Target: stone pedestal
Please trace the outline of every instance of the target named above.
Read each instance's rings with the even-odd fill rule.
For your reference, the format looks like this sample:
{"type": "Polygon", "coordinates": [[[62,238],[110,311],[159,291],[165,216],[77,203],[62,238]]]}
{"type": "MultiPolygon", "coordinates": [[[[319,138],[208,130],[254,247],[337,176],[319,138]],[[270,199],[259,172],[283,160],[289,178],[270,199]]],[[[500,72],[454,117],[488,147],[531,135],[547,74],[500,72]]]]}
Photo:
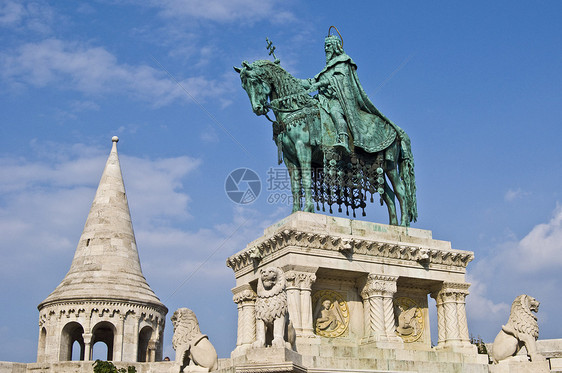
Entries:
{"type": "Polygon", "coordinates": [[[529,361],[520,361],[515,358],[502,361],[497,364],[489,365],[489,373],[549,373],[551,370],[548,361],[531,362],[529,361]]]}
{"type": "Polygon", "coordinates": [[[284,372],[289,373],[306,373],[306,369],[302,363],[302,356],[296,352],[286,348],[277,348],[270,347],[266,348],[247,348],[243,354],[232,353],[232,364],[236,366],[236,373],[255,373],[259,372],[278,373],[284,372]]]}
{"type": "Polygon", "coordinates": [[[283,270],[286,280],[287,310],[296,334],[297,348],[307,369],[328,368],[341,369],[338,358],[347,358],[342,364],[348,369],[366,369],[365,361],[376,351],[390,350],[390,355],[381,354],[381,359],[396,359],[395,369],[413,366],[399,361],[425,361],[425,368],[435,366],[436,371],[449,371],[441,364],[450,358],[452,372],[465,364],[473,364],[472,371],[485,372],[488,366],[478,358],[476,348],[470,344],[465,305],[469,285],[465,280],[466,266],[473,258],[473,252],[452,249],[450,242],[434,240],[430,231],[372,223],[303,212],[297,212],[266,229],[263,236],[248,244],[245,249],[228,258],[227,265],[235,271],[236,285],[233,291],[239,314],[238,338],[237,347],[232,358],[251,351],[249,347],[255,337],[255,315],[251,311],[260,269],[273,266],[283,270]],[[432,349],[427,304],[430,295],[436,299],[438,319],[438,346],[432,349]],[[327,345],[332,352],[325,358],[320,357],[327,345]],[[362,351],[369,351],[368,356],[361,357],[362,351]],[[400,355],[394,351],[407,351],[400,355]]]}

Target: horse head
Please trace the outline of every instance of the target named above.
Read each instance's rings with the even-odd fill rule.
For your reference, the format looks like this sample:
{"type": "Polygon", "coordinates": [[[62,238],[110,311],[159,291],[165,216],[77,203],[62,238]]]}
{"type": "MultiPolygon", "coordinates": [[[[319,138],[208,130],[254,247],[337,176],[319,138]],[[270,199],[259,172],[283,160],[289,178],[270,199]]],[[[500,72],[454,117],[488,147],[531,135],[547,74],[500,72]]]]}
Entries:
{"type": "Polygon", "coordinates": [[[250,64],[245,61],[242,64],[242,68],[234,67],[234,70],[240,74],[241,81],[243,89],[247,92],[251,103],[253,112],[257,115],[265,115],[269,110],[269,97],[271,93],[271,85],[264,80],[265,72],[263,68],[255,63],[250,64]]]}

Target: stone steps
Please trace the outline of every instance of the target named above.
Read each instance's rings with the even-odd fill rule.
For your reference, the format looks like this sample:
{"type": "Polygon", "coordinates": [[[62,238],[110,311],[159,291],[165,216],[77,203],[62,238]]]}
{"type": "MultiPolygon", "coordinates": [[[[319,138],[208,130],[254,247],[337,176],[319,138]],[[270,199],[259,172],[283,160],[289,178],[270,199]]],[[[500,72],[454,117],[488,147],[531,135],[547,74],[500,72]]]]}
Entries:
{"type": "Polygon", "coordinates": [[[487,356],[479,356],[474,353],[466,353],[444,350],[411,350],[378,348],[374,345],[350,346],[325,344],[307,345],[301,345],[297,352],[284,349],[250,349],[237,352],[229,362],[225,360],[220,362],[220,373],[243,373],[262,372],[265,366],[269,366],[268,372],[307,373],[335,372],[366,373],[488,373],[487,356]]]}

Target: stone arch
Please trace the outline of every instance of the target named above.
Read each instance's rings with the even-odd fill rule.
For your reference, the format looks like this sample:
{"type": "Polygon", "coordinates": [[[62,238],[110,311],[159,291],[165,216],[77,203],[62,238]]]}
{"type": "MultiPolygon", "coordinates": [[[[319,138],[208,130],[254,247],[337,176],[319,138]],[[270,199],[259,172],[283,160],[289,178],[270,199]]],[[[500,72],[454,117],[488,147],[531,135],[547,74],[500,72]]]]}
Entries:
{"type": "Polygon", "coordinates": [[[114,344],[116,332],[116,328],[111,322],[107,321],[101,321],[96,324],[92,329],[91,351],[93,351],[93,348],[96,343],[100,342],[104,343],[107,347],[107,356],[106,360],[109,361],[113,360],[114,344]]]}
{"type": "Polygon", "coordinates": [[[84,334],[84,330],[83,326],[79,323],[74,321],[71,321],[64,326],[61,332],[60,346],[59,359],[61,361],[68,361],[72,360],[72,352],[74,342],[78,342],[80,349],[80,360],[84,360],[85,348],[83,334],[84,334]]]}
{"type": "Polygon", "coordinates": [[[153,338],[154,331],[151,326],[145,326],[139,331],[138,341],[138,345],[137,362],[147,362],[151,361],[150,347],[150,342],[153,338]]]}

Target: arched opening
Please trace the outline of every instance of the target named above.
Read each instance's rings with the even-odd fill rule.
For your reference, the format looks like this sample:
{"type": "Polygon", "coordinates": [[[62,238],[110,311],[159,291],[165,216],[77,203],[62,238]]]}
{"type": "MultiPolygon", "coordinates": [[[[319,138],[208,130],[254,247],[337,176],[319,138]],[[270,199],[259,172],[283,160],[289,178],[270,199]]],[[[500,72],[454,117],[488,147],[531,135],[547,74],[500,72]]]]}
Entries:
{"type": "Polygon", "coordinates": [[[113,360],[113,351],[115,335],[115,326],[111,323],[106,321],[102,321],[94,326],[92,330],[92,351],[95,352],[100,348],[104,351],[102,344],[94,350],[94,346],[99,342],[103,342],[107,349],[107,357],[99,356],[96,357],[101,359],[109,361],[113,360]]]}
{"type": "Polygon", "coordinates": [[[146,362],[150,361],[149,342],[151,338],[153,333],[153,329],[149,326],[144,326],[139,333],[138,351],[137,356],[137,362],[146,362]]]}
{"type": "Polygon", "coordinates": [[[61,333],[61,337],[59,359],[61,361],[69,361],[73,359],[73,356],[75,356],[76,360],[84,360],[84,341],[83,337],[84,329],[79,323],[75,322],[70,322],[64,326],[61,333]],[[73,350],[79,350],[79,353],[73,352],[73,350]]]}
{"type": "Polygon", "coordinates": [[[47,332],[45,327],[42,327],[40,332],[38,344],[37,362],[41,362],[45,361],[46,343],[47,332]]]}

